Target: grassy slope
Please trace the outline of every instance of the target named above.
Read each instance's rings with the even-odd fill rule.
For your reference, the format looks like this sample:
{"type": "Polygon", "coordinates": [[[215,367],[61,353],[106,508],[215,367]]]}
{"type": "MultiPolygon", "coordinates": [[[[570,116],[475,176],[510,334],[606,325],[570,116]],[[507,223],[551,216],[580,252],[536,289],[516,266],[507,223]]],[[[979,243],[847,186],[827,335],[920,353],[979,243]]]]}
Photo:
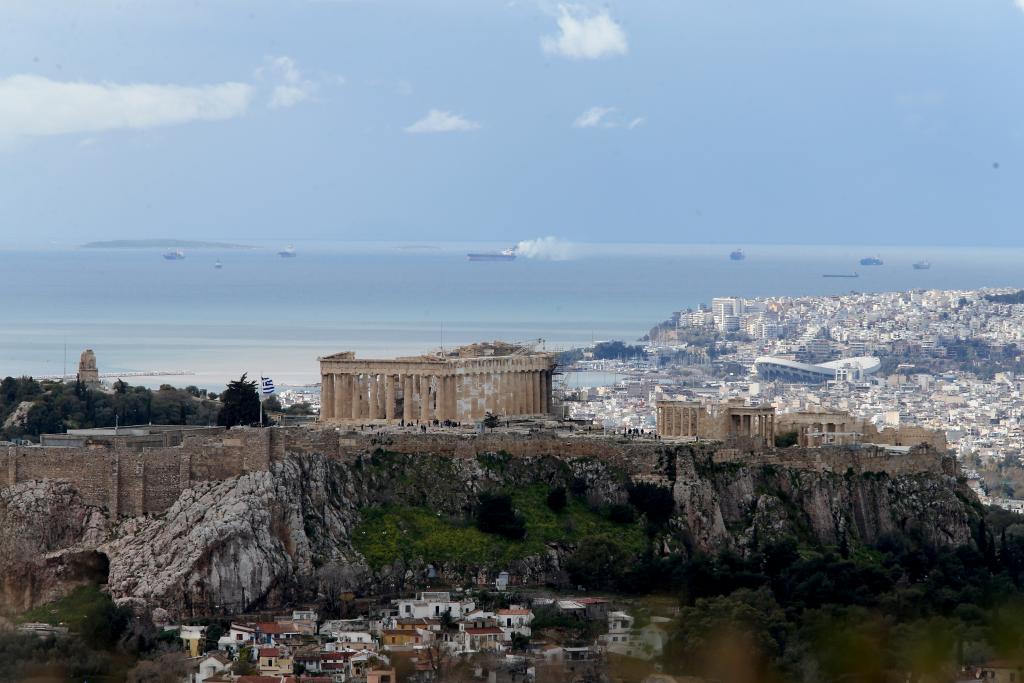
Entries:
{"type": "Polygon", "coordinates": [[[632,553],[640,553],[646,544],[642,524],[621,525],[613,523],[578,499],[570,498],[566,508],[555,514],[546,504],[547,486],[535,485],[511,492],[515,506],[526,520],[527,533],[524,541],[512,541],[477,530],[470,521],[454,520],[424,508],[391,506],[369,508],[362,510],[362,522],[354,529],[353,544],[375,569],[400,558],[407,561],[416,558],[435,563],[452,563],[468,565],[497,565],[530,556],[543,554],[547,542],[576,543],[585,538],[605,535],[632,553]]]}
{"type": "Polygon", "coordinates": [[[40,622],[54,625],[63,624],[68,626],[77,631],[84,616],[98,611],[99,607],[110,600],[109,596],[103,593],[97,587],[83,586],[76,589],[66,597],[51,603],[37,607],[20,615],[19,622],[40,622]]]}

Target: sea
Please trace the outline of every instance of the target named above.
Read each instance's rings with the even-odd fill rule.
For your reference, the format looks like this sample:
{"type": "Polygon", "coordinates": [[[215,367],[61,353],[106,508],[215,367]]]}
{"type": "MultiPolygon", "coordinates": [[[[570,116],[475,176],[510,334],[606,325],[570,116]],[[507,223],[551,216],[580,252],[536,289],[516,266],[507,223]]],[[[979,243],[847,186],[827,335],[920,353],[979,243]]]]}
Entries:
{"type": "Polygon", "coordinates": [[[272,377],[278,385],[304,385],[318,382],[318,356],[352,350],[360,357],[388,358],[494,339],[537,344],[537,348],[560,350],[610,339],[632,342],[675,311],[696,306],[718,296],[830,295],[838,293],[1024,286],[1024,249],[842,246],[802,246],[573,243],[549,240],[525,244],[524,255],[512,262],[469,262],[467,251],[499,250],[508,244],[296,242],[294,259],[277,255],[283,244],[251,242],[251,249],[185,249],[185,260],[165,261],[161,249],[103,249],[72,247],[0,249],[0,376],[53,376],[74,372],[82,349],[94,349],[101,373],[129,375],[132,384],[194,386],[220,391],[226,382],[243,374],[272,377]],[[884,266],[859,266],[859,258],[878,255],[884,266]],[[730,261],[729,252],[742,246],[746,260],[730,261]],[[912,263],[925,259],[933,264],[930,270],[913,270],[912,263]],[[858,278],[822,278],[823,273],[856,273],[858,278]],[[181,374],[135,376],[156,371],[181,374]]]}

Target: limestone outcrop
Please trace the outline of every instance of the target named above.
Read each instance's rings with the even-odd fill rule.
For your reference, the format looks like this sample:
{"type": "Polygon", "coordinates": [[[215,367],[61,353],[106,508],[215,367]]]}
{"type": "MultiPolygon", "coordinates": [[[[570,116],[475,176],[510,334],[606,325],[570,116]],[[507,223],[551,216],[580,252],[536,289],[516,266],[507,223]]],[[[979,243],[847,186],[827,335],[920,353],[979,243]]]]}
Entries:
{"type": "MultiPolygon", "coordinates": [[[[131,518],[111,526],[98,509],[82,505],[70,483],[21,484],[0,494],[4,543],[18,543],[19,533],[5,533],[8,528],[20,528],[33,541],[28,551],[44,561],[49,554],[93,549],[110,561],[107,582],[114,599],[140,608],[165,608],[174,618],[285,605],[314,599],[325,590],[323,566],[339,570],[330,589],[383,590],[409,589],[431,577],[454,582],[490,578],[504,568],[527,582],[563,582],[565,561],[574,550],[572,543],[548,543],[540,553],[502,566],[448,566],[430,557],[407,557],[373,570],[352,544],[363,508],[387,505],[412,506],[454,518],[468,514],[482,490],[515,490],[529,485],[566,486],[597,506],[626,502],[635,476],[622,467],[597,458],[486,454],[474,458],[377,452],[342,461],[313,453],[281,457],[265,469],[222,480],[192,483],[163,514],[131,518]],[[45,516],[62,518],[43,523],[45,516]]],[[[956,478],[935,472],[904,475],[803,470],[769,465],[714,462],[709,451],[687,446],[667,446],[658,463],[659,472],[640,475],[643,481],[670,489],[676,508],[658,547],[686,554],[731,549],[741,553],[770,538],[791,534],[818,544],[874,543],[887,533],[911,533],[934,547],[970,544],[972,505],[956,478]]],[[[24,595],[24,586],[8,579],[12,594],[24,595]]],[[[21,605],[38,603],[37,588],[21,605]]]]}
{"type": "Polygon", "coordinates": [[[0,490],[0,612],[19,612],[62,597],[78,586],[102,582],[107,573],[106,558],[94,550],[109,534],[109,524],[103,510],[84,503],[73,485],[65,481],[44,480],[24,483],[0,490]]]}
{"type": "MultiPolygon", "coordinates": [[[[470,580],[505,568],[529,581],[559,581],[565,578],[560,567],[573,547],[549,547],[545,553],[502,567],[464,568],[433,564],[430,557],[395,562],[374,572],[354,548],[350,539],[362,507],[397,503],[430,509],[446,515],[464,515],[481,490],[543,484],[584,486],[592,503],[598,505],[626,501],[628,480],[624,473],[593,459],[483,457],[475,460],[394,455],[368,456],[347,465],[311,455],[277,462],[271,470],[206,484],[186,492],[164,516],[125,521],[102,549],[110,558],[110,590],[116,597],[178,612],[182,609],[226,609],[286,603],[316,591],[316,567],[332,561],[346,568],[350,588],[380,590],[407,588],[426,575],[449,580],[470,580]]],[[[675,477],[662,480],[672,491],[677,508],[666,543],[679,552],[713,551],[728,548],[741,552],[753,542],[787,534],[804,535],[821,544],[837,544],[841,538],[872,543],[888,533],[916,532],[927,542],[941,547],[970,543],[969,509],[959,497],[956,480],[932,474],[898,477],[808,472],[781,468],[714,465],[684,451],[666,464],[675,477]]]]}

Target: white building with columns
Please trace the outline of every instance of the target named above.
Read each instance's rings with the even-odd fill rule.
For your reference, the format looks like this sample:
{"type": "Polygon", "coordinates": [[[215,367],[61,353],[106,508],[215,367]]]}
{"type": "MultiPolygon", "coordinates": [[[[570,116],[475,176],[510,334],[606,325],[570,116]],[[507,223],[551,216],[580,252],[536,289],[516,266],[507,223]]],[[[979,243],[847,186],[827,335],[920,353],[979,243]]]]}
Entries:
{"type": "Polygon", "coordinates": [[[388,360],[356,359],[354,352],[343,352],[320,358],[321,378],[321,422],[428,422],[434,420],[475,421],[490,413],[498,417],[547,414],[551,412],[552,374],[555,368],[554,354],[533,351],[510,344],[495,342],[462,347],[451,352],[388,360]]]}

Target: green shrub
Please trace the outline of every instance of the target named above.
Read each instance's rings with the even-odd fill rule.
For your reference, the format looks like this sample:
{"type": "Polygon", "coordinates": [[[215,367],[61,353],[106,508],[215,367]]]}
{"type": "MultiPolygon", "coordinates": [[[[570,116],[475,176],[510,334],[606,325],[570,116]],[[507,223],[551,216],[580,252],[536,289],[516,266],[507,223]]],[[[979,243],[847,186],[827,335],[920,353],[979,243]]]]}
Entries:
{"type": "Polygon", "coordinates": [[[476,526],[481,532],[495,534],[511,540],[520,540],[524,538],[526,533],[526,526],[525,519],[517,513],[512,504],[511,496],[505,495],[498,495],[482,493],[476,511],[476,526]]]}
{"type": "Polygon", "coordinates": [[[607,507],[607,515],[610,520],[617,524],[633,524],[636,520],[634,508],[629,505],[623,504],[615,504],[607,507]]]}
{"type": "Polygon", "coordinates": [[[660,527],[667,523],[674,511],[674,501],[671,489],[648,482],[642,482],[629,487],[629,501],[638,511],[642,512],[653,525],[660,527]]]}
{"type": "Polygon", "coordinates": [[[567,503],[567,498],[566,489],[560,485],[559,487],[553,488],[548,494],[546,500],[547,506],[554,512],[561,512],[565,507],[567,503]]]}

